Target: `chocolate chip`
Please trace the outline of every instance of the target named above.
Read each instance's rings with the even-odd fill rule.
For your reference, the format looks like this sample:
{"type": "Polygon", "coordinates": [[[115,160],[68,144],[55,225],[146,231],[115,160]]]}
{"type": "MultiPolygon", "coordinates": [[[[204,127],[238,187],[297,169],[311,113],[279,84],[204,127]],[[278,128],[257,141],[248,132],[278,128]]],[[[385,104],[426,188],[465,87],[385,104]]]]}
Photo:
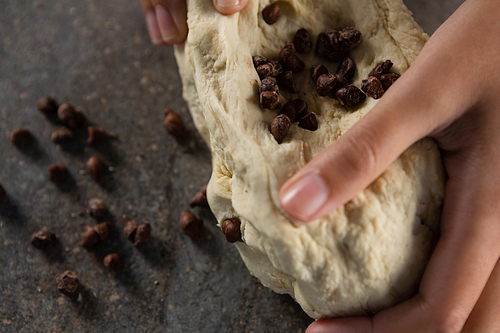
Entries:
{"type": "Polygon", "coordinates": [[[49,180],[55,183],[62,183],[69,179],[69,172],[67,168],[63,165],[59,164],[54,164],[49,166],[48,171],[48,176],[49,180]]]}
{"type": "Polygon", "coordinates": [[[274,24],[278,19],[280,15],[280,7],[278,2],[275,2],[266,7],[262,12],[262,15],[265,22],[270,25],[274,24]]]}
{"type": "Polygon", "coordinates": [[[337,74],[344,76],[348,80],[354,77],[355,73],[355,64],[353,60],[348,57],[345,57],[339,64],[337,68],[337,74]]]}
{"type": "Polygon", "coordinates": [[[263,91],[260,95],[260,103],[261,107],[273,110],[280,108],[281,106],[279,95],[276,91],[263,91]]]}
{"type": "Polygon", "coordinates": [[[89,200],[89,202],[87,212],[90,216],[98,220],[105,218],[108,213],[108,210],[106,206],[102,200],[97,198],[94,198],[89,200]]]}
{"type": "Polygon", "coordinates": [[[70,299],[74,299],[78,296],[79,292],[79,283],[77,275],[74,271],[68,270],[64,272],[56,275],[56,283],[58,291],[62,294],[70,298],[70,299]]]}
{"type": "Polygon", "coordinates": [[[317,38],[315,52],[316,56],[323,57],[332,52],[332,48],[329,42],[329,40],[326,34],[324,33],[320,33],[317,38]]]}
{"type": "Polygon", "coordinates": [[[6,192],[1,184],[0,185],[0,199],[5,196],[6,196],[6,192]]]}
{"type": "Polygon", "coordinates": [[[180,221],[180,225],[184,233],[188,236],[194,241],[198,241],[200,237],[203,223],[202,219],[198,218],[187,210],[181,211],[180,221]]]}
{"type": "Polygon", "coordinates": [[[329,74],[329,72],[325,65],[319,64],[320,65],[313,66],[311,69],[311,77],[314,83],[316,83],[318,78],[322,75],[325,74],[329,74]]]}
{"type": "Polygon", "coordinates": [[[320,75],[316,82],[317,91],[320,96],[326,96],[330,94],[330,93],[334,93],[339,89],[347,85],[348,85],[348,81],[342,75],[336,74],[324,74],[320,75]]]}
{"type": "Polygon", "coordinates": [[[100,237],[96,230],[91,226],[85,226],[81,245],[84,247],[90,247],[100,243],[101,241],[100,237]]]}
{"type": "Polygon", "coordinates": [[[316,131],[318,127],[317,119],[315,113],[311,113],[303,117],[299,120],[299,126],[305,129],[312,131],[316,131]]]}
{"type": "Polygon", "coordinates": [[[148,241],[150,237],[151,233],[151,226],[149,222],[147,222],[138,226],[135,233],[134,241],[132,242],[132,246],[136,247],[142,245],[148,241]]]}
{"type": "Polygon", "coordinates": [[[393,65],[392,61],[388,60],[386,60],[386,61],[378,63],[375,67],[369,74],[369,76],[373,76],[379,79],[381,78],[381,75],[389,73],[389,72],[393,65]]]}
{"type": "Polygon", "coordinates": [[[193,197],[189,202],[189,206],[192,208],[197,206],[200,207],[208,207],[208,203],[206,193],[207,195],[207,184],[205,184],[193,197]]]}
{"type": "Polygon", "coordinates": [[[10,140],[13,145],[19,148],[22,148],[28,145],[32,140],[33,139],[31,133],[25,128],[20,127],[16,129],[10,133],[10,140]]]}
{"type": "Polygon", "coordinates": [[[90,144],[94,145],[102,143],[106,138],[107,137],[107,133],[105,131],[102,127],[98,127],[90,126],[87,129],[87,143],[90,144]]]}
{"type": "Polygon", "coordinates": [[[335,51],[326,55],[325,58],[327,60],[332,63],[337,62],[344,58],[349,54],[349,50],[338,50],[340,51],[335,51]]]}
{"type": "Polygon", "coordinates": [[[100,242],[104,242],[108,239],[113,227],[110,222],[103,222],[99,224],[95,226],[94,225],[94,229],[99,236],[100,240],[100,242]]]}
{"type": "Polygon", "coordinates": [[[286,103],[280,111],[280,114],[284,114],[285,115],[289,118],[291,122],[294,122],[301,118],[307,113],[308,107],[306,102],[301,99],[296,99],[286,103]]]}
{"type": "Polygon", "coordinates": [[[282,74],[277,77],[277,79],[279,86],[286,89],[291,93],[297,93],[297,91],[295,87],[295,82],[294,78],[293,73],[292,71],[284,71],[282,74]]]}
{"type": "Polygon", "coordinates": [[[167,132],[175,138],[180,139],[185,137],[187,133],[182,120],[180,116],[176,112],[171,109],[165,109],[164,113],[165,117],[164,122],[164,127],[167,132]]]}
{"type": "Polygon", "coordinates": [[[91,178],[96,182],[100,180],[103,175],[105,171],[105,166],[100,157],[96,156],[92,156],[87,160],[86,165],[86,169],[91,178]]]}
{"type": "Polygon", "coordinates": [[[340,35],[338,39],[338,49],[342,50],[346,50],[351,49],[358,45],[360,43],[361,37],[362,35],[360,31],[352,27],[346,27],[340,31],[340,35]]]}
{"type": "Polygon", "coordinates": [[[278,143],[279,144],[282,142],[288,133],[291,124],[291,120],[287,116],[283,114],[279,114],[272,119],[270,132],[278,143]]]}
{"type": "Polygon", "coordinates": [[[65,125],[72,129],[76,129],[82,127],[85,121],[84,117],[81,111],[80,111],[72,105],[68,103],[65,103],[60,106],[57,111],[58,117],[65,125]]]}
{"type": "Polygon", "coordinates": [[[125,222],[124,232],[125,236],[129,241],[134,242],[135,240],[135,235],[138,227],[138,223],[137,225],[136,221],[130,219],[127,215],[123,215],[123,218],[125,222]]]}
{"type": "Polygon", "coordinates": [[[50,231],[46,230],[44,231],[39,231],[33,234],[30,241],[31,245],[38,249],[43,249],[54,246],[56,242],[56,237],[54,233],[50,231]]]}
{"type": "Polygon", "coordinates": [[[53,131],[51,137],[52,140],[54,144],[62,145],[66,144],[72,141],[74,137],[73,133],[70,129],[60,126],[62,127],[56,127],[53,131]]]}
{"type": "Polygon", "coordinates": [[[242,241],[241,228],[241,222],[237,219],[233,217],[234,218],[225,219],[221,224],[221,228],[225,236],[227,241],[231,243],[234,243],[238,241],[242,241]]]}
{"type": "Polygon", "coordinates": [[[368,78],[362,81],[361,86],[362,91],[369,95],[370,96],[375,99],[377,99],[381,98],[384,93],[384,90],[382,84],[377,78],[373,76],[369,76],[368,78]]]}
{"type": "Polygon", "coordinates": [[[337,30],[329,29],[325,31],[325,33],[328,43],[330,47],[330,52],[338,50],[340,50],[340,32],[337,30]]]}
{"type": "Polygon", "coordinates": [[[310,35],[304,28],[300,28],[296,33],[294,37],[294,41],[293,43],[297,52],[300,53],[308,52],[311,49],[312,43],[310,35]]]}
{"type": "Polygon", "coordinates": [[[122,259],[119,255],[115,253],[111,253],[111,254],[106,255],[103,260],[103,262],[104,266],[110,269],[114,270],[118,269],[121,265],[122,263],[122,259]]]}
{"type": "Polygon", "coordinates": [[[45,96],[38,99],[37,104],[37,108],[38,110],[46,115],[49,115],[57,113],[58,108],[58,104],[54,97],[49,96],[45,96]]]}
{"type": "Polygon", "coordinates": [[[268,76],[261,81],[261,85],[259,89],[259,94],[265,91],[274,91],[279,93],[279,86],[278,86],[276,78],[269,76],[268,76]]]}
{"type": "Polygon", "coordinates": [[[364,100],[365,100],[366,96],[361,90],[356,87],[352,85],[347,86],[340,89],[336,92],[336,95],[341,105],[345,106],[346,107],[353,107],[355,106],[364,100]]]}
{"type": "Polygon", "coordinates": [[[305,67],[304,62],[297,57],[295,48],[293,43],[287,43],[280,52],[278,57],[281,64],[285,67],[289,69],[293,72],[298,72],[302,71],[305,67]]]}
{"type": "Polygon", "coordinates": [[[380,80],[380,81],[382,84],[384,90],[386,91],[400,76],[399,74],[393,73],[389,73],[381,75],[380,80]]]}
{"type": "Polygon", "coordinates": [[[268,58],[267,58],[263,56],[255,56],[253,57],[252,58],[253,64],[255,68],[256,68],[262,64],[268,63],[269,62],[268,58]]]}
{"type": "Polygon", "coordinates": [[[267,76],[272,76],[274,77],[280,75],[283,71],[283,66],[277,61],[270,61],[266,63],[264,63],[256,67],[256,70],[260,78],[269,77],[267,76]]]}

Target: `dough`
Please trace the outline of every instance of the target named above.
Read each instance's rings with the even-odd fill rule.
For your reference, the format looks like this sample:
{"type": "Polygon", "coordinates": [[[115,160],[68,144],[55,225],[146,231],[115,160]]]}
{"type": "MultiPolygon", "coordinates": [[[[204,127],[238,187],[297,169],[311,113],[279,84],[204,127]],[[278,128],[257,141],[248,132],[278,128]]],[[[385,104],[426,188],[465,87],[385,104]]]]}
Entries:
{"type": "Polygon", "coordinates": [[[378,102],[370,97],[354,110],[346,110],[334,99],[318,96],[309,73],[312,66],[323,62],[333,74],[338,63],[331,64],[315,56],[313,50],[298,56],[306,63],[306,70],[294,75],[299,94],[292,95],[281,89],[283,102],[300,96],[318,116],[319,129],[313,132],[300,128],[294,122],[282,144],[277,144],[269,130],[271,120],[278,112],[261,109],[258,100],[259,79],[252,62],[252,56],[261,55],[276,61],[279,52],[299,28],[305,28],[313,38],[313,49],[317,35],[329,28],[338,29],[351,25],[362,32],[362,42],[349,54],[358,67],[353,82],[358,88],[378,62],[389,59],[394,63],[393,72],[404,73],[428,39],[400,0],[280,0],[281,16],[274,25],[264,23],[261,12],[271,2],[267,0],[251,0],[241,13],[228,16],[220,15],[208,0],[188,0],[188,19],[189,33],[186,44],[176,47],[176,55],[184,87],[184,98],[188,103],[196,126],[211,148],[213,159],[213,172],[208,187],[209,204],[220,225],[225,218],[236,217],[241,220],[242,241],[235,244],[250,272],[266,286],[279,293],[288,293],[297,300],[308,315],[314,318],[370,314],[409,298],[414,294],[439,232],[440,209],[444,192],[444,174],[438,149],[433,141],[425,139],[412,146],[366,189],[351,201],[325,217],[308,223],[294,221],[285,215],[278,203],[278,188],[292,175],[345,132],[378,102]]]}

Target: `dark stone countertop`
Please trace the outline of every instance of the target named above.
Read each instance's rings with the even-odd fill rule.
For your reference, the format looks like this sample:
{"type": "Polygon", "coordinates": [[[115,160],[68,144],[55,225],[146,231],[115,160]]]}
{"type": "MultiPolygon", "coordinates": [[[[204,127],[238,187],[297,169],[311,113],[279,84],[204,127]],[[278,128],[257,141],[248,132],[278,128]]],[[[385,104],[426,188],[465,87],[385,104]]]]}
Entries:
{"type": "MultiPolygon", "coordinates": [[[[267,289],[249,274],[234,247],[226,242],[208,209],[191,209],[205,220],[201,241],[194,243],[180,231],[178,219],[181,211],[188,208],[188,201],[210,177],[210,152],[196,132],[181,94],[181,85],[171,47],[154,47],[150,43],[138,1],[56,0],[11,1],[0,0],[0,163],[0,181],[8,195],[0,200],[0,332],[303,332],[311,320],[289,296],[278,295],[267,289]],[[85,144],[85,130],[76,130],[76,140],[67,150],[60,149],[51,142],[51,132],[57,122],[36,111],[36,99],[47,94],[55,96],[60,103],[69,102],[81,108],[89,122],[116,133],[118,137],[96,147],[85,144]],[[87,214],[78,215],[86,208],[89,198],[102,198],[112,213],[110,220],[116,227],[107,242],[88,250],[81,246],[83,226],[96,224],[87,214]],[[152,239],[140,248],[133,248],[123,235],[123,213],[141,222],[148,221],[152,224],[152,239]],[[55,274],[68,269],[76,271],[83,288],[78,301],[70,301],[55,289],[55,274]],[[179,112],[190,132],[188,139],[178,142],[163,131],[163,109],[168,107],[179,112]],[[57,246],[47,251],[36,250],[29,243],[31,234],[44,228],[54,231],[58,238],[57,246]],[[92,154],[102,157],[109,169],[101,183],[93,182],[85,171],[85,162],[92,154]],[[36,139],[34,144],[21,150],[12,147],[8,138],[10,131],[21,126],[28,128],[36,139]],[[47,180],[47,167],[55,163],[63,163],[70,170],[71,180],[60,187],[47,180]],[[103,256],[115,251],[125,259],[122,268],[113,274],[102,263],[103,256]]],[[[414,1],[408,3],[425,30],[432,32],[463,1],[414,1]]]]}

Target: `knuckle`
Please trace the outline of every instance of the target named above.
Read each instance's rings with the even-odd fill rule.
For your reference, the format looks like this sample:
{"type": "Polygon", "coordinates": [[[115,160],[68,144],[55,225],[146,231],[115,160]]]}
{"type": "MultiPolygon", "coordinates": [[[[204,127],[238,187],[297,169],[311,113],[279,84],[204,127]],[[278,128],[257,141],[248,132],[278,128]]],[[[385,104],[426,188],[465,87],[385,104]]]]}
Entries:
{"type": "Polygon", "coordinates": [[[451,311],[447,314],[443,314],[438,318],[436,328],[437,326],[437,333],[457,333],[461,332],[467,318],[461,314],[457,311],[451,311]]]}
{"type": "Polygon", "coordinates": [[[350,142],[349,146],[353,149],[347,154],[345,162],[346,168],[348,170],[345,170],[347,174],[352,174],[355,178],[359,175],[365,175],[374,173],[377,167],[378,163],[378,158],[375,143],[376,141],[372,139],[368,136],[360,138],[349,138],[350,142]]]}

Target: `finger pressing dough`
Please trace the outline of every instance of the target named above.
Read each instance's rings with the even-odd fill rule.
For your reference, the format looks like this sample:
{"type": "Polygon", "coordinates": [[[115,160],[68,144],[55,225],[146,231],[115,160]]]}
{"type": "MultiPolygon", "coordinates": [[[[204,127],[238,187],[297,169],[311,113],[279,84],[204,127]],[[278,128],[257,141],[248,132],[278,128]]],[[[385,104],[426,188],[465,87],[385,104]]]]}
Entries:
{"type": "Polygon", "coordinates": [[[349,53],[357,68],[352,83],[358,88],[377,63],[389,59],[394,63],[393,71],[402,75],[428,39],[400,0],[293,0],[279,1],[280,15],[276,23],[269,25],[264,21],[261,13],[271,2],[267,0],[251,0],[241,13],[226,16],[217,12],[209,0],[187,0],[189,33],[186,43],[175,48],[184,88],[183,95],[188,104],[196,126],[212,150],[213,173],[208,186],[209,204],[219,223],[231,217],[241,221],[241,241],[234,242],[250,272],[266,286],[279,293],[286,293],[294,297],[308,315],[314,318],[370,314],[409,298],[414,294],[438,235],[441,204],[444,192],[444,174],[438,149],[433,141],[426,139],[414,144],[375,181],[348,203],[323,218],[307,223],[300,223],[286,216],[278,204],[278,190],[286,180],[344,133],[376,104],[378,100],[368,97],[355,108],[345,109],[335,99],[319,96],[310,75],[310,67],[322,63],[334,74],[338,63],[329,63],[314,54],[316,36],[327,29],[354,27],[362,33],[361,43],[349,53]],[[276,61],[285,43],[292,42],[296,31],[304,27],[313,37],[313,50],[297,56],[305,62],[306,70],[294,74],[297,94],[292,94],[281,88],[282,102],[297,98],[303,99],[317,116],[318,130],[309,132],[293,123],[282,143],[278,144],[270,132],[271,121],[278,112],[260,108],[258,94],[260,80],[252,61],[252,56],[260,55],[276,61]]]}

